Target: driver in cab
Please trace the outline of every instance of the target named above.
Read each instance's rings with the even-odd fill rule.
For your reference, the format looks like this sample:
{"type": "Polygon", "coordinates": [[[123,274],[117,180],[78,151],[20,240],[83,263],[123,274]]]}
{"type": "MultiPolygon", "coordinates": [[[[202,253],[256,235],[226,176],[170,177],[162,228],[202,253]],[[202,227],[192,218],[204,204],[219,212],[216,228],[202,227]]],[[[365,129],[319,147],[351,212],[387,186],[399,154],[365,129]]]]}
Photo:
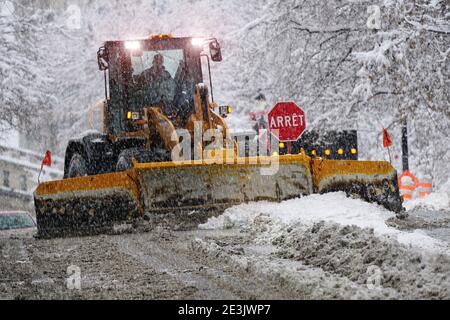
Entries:
{"type": "Polygon", "coordinates": [[[175,91],[175,82],[168,71],[166,69],[164,65],[164,58],[162,54],[158,53],[153,57],[152,66],[148,69],[144,70],[140,76],[140,79],[144,81],[149,90],[149,95],[153,103],[165,102],[168,103],[172,101],[174,97],[175,91]]]}
{"type": "Polygon", "coordinates": [[[164,56],[158,53],[154,56],[152,64],[152,67],[144,71],[142,75],[149,81],[148,83],[152,84],[156,82],[159,82],[163,80],[168,80],[172,79],[171,75],[170,74],[165,68],[164,63],[164,56]]]}

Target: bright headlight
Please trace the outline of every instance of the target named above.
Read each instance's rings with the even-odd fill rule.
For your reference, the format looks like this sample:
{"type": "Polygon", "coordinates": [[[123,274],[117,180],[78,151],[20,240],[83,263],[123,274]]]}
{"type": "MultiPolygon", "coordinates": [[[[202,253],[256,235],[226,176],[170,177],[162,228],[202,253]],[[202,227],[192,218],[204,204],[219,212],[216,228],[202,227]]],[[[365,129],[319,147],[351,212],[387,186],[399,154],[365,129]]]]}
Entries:
{"type": "Polygon", "coordinates": [[[138,50],[141,48],[141,45],[139,41],[126,41],[125,44],[125,48],[128,50],[133,50],[131,51],[138,50]]]}
{"type": "Polygon", "coordinates": [[[204,39],[202,38],[192,38],[192,45],[195,46],[202,47],[204,43],[204,39]]]}

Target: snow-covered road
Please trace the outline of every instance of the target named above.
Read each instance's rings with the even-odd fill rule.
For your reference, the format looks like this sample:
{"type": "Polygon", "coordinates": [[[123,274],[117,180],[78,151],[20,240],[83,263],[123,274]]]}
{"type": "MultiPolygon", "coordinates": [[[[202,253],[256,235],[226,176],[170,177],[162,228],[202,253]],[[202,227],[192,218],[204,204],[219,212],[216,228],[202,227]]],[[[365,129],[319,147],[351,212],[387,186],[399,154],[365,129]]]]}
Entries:
{"type": "Polygon", "coordinates": [[[174,298],[201,299],[213,298],[236,299],[344,299],[425,298],[450,299],[449,217],[448,198],[411,204],[408,208],[409,217],[405,220],[397,220],[392,213],[376,205],[349,198],[341,193],[323,194],[277,203],[251,203],[232,207],[218,217],[212,218],[198,229],[189,231],[171,231],[158,226],[150,231],[91,237],[44,240],[36,240],[32,238],[0,239],[0,298],[127,298],[170,299],[174,298]],[[80,268],[81,290],[67,288],[68,270],[70,266],[80,268]]]}

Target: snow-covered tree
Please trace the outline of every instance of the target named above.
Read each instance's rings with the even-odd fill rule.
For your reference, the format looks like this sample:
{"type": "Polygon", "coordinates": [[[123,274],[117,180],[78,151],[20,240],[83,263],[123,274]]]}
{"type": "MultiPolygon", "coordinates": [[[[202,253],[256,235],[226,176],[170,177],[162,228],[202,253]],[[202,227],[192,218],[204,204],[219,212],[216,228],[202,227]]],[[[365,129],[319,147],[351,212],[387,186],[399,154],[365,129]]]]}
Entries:
{"type": "MultiPolygon", "coordinates": [[[[240,52],[240,64],[247,72],[240,74],[235,81],[246,86],[239,86],[239,95],[246,100],[248,108],[252,107],[251,97],[261,87],[272,104],[279,99],[296,100],[307,111],[309,127],[320,130],[337,129],[358,129],[360,156],[372,159],[388,158],[381,145],[381,127],[388,127],[392,132],[395,140],[394,153],[400,154],[400,122],[404,116],[408,116],[410,127],[410,144],[411,166],[416,173],[430,176],[436,184],[443,184],[448,179],[449,163],[449,78],[450,30],[448,1],[347,1],[271,0],[258,17],[239,33],[238,41],[245,45],[240,52]]],[[[399,159],[395,165],[401,170],[399,159]]]]}
{"type": "Polygon", "coordinates": [[[33,136],[37,135],[44,139],[56,133],[56,128],[52,122],[52,113],[56,100],[51,91],[52,85],[56,80],[48,76],[47,61],[48,51],[40,45],[47,36],[47,27],[54,17],[50,12],[36,11],[23,15],[15,15],[15,7],[9,6],[10,11],[0,15],[0,121],[3,126],[19,128],[20,131],[33,136]]]}
{"type": "Polygon", "coordinates": [[[355,53],[354,57],[368,72],[368,80],[357,85],[369,85],[371,92],[366,99],[374,99],[383,94],[382,100],[385,105],[381,114],[390,113],[391,120],[386,125],[397,128],[404,117],[408,119],[411,133],[410,140],[413,163],[418,171],[431,177],[434,181],[443,182],[449,177],[445,174],[449,169],[450,154],[448,148],[450,141],[450,65],[449,61],[450,47],[450,27],[448,5],[445,1],[393,1],[384,4],[381,9],[384,27],[370,37],[374,47],[367,51],[355,53]]]}
{"type": "Polygon", "coordinates": [[[0,31],[0,104],[1,108],[0,119],[10,125],[21,125],[24,127],[30,124],[33,118],[48,110],[48,105],[49,97],[46,93],[45,86],[52,80],[46,77],[41,65],[42,57],[39,50],[36,50],[36,44],[39,43],[42,29],[40,29],[42,20],[46,18],[38,14],[28,17],[19,17],[12,14],[0,16],[0,31]]]}

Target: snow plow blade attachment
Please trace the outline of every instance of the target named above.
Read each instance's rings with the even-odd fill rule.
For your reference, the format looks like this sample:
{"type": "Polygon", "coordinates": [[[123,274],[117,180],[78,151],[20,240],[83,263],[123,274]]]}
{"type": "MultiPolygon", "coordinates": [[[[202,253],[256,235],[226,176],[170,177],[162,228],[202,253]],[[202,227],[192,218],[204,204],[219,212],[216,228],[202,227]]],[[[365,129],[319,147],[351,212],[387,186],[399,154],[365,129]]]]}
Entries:
{"type": "Polygon", "coordinates": [[[214,164],[198,161],[183,164],[175,162],[149,163],[135,163],[129,171],[76,178],[44,183],[38,186],[34,194],[39,237],[46,238],[95,234],[108,232],[115,224],[129,222],[145,215],[154,223],[166,223],[177,229],[191,228],[207,220],[210,216],[221,214],[226,208],[236,204],[253,201],[281,201],[315,193],[343,191],[371,202],[376,202],[395,212],[401,211],[401,200],[398,192],[396,172],[389,163],[383,162],[327,160],[313,159],[302,154],[276,157],[240,158],[229,164],[214,164]]]}
{"type": "Polygon", "coordinates": [[[397,174],[391,164],[385,161],[366,161],[344,160],[332,160],[314,159],[311,164],[315,193],[323,193],[337,191],[345,191],[347,195],[357,197],[369,202],[377,203],[394,212],[399,213],[403,210],[402,205],[402,200],[399,193],[397,174]]]}
{"type": "Polygon", "coordinates": [[[281,201],[313,193],[313,188],[308,157],[286,156],[285,157],[249,158],[242,158],[231,164],[211,164],[200,161],[184,164],[173,162],[149,163],[135,163],[129,171],[76,178],[44,183],[38,186],[34,194],[38,232],[38,237],[44,238],[85,235],[109,232],[114,224],[128,222],[145,214],[156,223],[167,223],[178,229],[188,228],[206,221],[208,217],[219,214],[227,207],[244,202],[265,200],[270,201],[281,201]]]}
{"type": "Polygon", "coordinates": [[[34,193],[34,197],[38,234],[38,238],[46,238],[89,235],[94,234],[107,233],[113,229],[114,224],[140,216],[142,212],[139,202],[139,191],[131,172],[121,172],[87,177],[83,177],[47,182],[40,184],[34,193]]]}
{"type": "Polygon", "coordinates": [[[194,227],[206,221],[210,216],[222,214],[223,210],[233,205],[253,201],[281,201],[313,193],[312,179],[307,158],[291,157],[286,157],[279,163],[280,158],[274,157],[254,158],[241,158],[240,162],[225,164],[209,164],[199,161],[181,165],[175,162],[135,164],[134,169],[141,189],[142,203],[146,213],[150,213],[151,218],[158,223],[166,223],[177,229],[184,229],[194,227]]]}

